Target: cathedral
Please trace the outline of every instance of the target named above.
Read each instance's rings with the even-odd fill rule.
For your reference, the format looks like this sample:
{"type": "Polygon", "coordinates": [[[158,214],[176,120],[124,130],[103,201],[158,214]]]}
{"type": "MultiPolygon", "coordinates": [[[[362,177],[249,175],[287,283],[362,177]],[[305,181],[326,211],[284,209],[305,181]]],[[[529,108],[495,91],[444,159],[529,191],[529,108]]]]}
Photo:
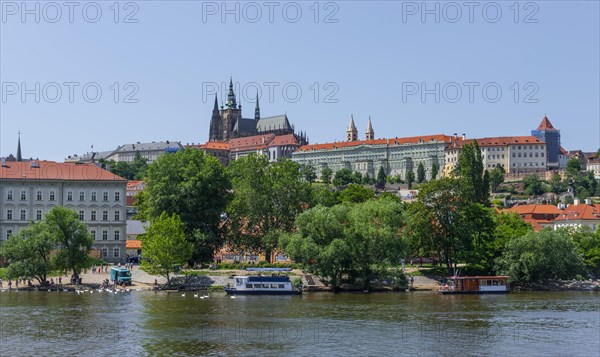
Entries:
{"type": "Polygon", "coordinates": [[[219,108],[216,94],[210,125],[209,136],[209,142],[228,142],[233,139],[267,134],[284,135],[293,134],[301,146],[309,143],[306,134],[302,132],[295,134],[294,126],[290,124],[286,115],[281,115],[269,117],[261,118],[260,113],[258,93],[257,95],[255,111],[253,119],[242,117],[242,105],[237,103],[232,80],[230,77],[229,89],[226,102],[219,108]]]}

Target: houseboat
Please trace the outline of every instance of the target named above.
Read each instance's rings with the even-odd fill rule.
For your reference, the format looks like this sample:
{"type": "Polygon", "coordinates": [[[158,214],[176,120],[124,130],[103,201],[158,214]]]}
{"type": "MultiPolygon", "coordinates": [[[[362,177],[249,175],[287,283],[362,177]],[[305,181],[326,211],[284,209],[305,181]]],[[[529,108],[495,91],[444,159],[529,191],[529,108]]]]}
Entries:
{"type": "Polygon", "coordinates": [[[495,294],[508,293],[510,289],[509,290],[508,276],[464,276],[462,277],[454,276],[449,278],[447,282],[444,286],[440,287],[439,292],[443,294],[495,294]]]}
{"type": "Polygon", "coordinates": [[[302,293],[302,290],[298,288],[294,288],[288,276],[257,276],[234,276],[234,286],[225,288],[226,294],[237,295],[298,295],[302,293]]]}

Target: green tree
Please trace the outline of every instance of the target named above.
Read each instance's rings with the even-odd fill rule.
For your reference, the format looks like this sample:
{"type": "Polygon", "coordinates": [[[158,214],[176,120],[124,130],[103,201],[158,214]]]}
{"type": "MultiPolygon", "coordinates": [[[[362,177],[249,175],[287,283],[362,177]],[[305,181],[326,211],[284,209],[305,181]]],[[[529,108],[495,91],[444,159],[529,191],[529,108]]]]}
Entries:
{"type": "Polygon", "coordinates": [[[315,181],[317,177],[316,173],[316,169],[311,165],[302,165],[301,168],[301,174],[305,181],[311,183],[315,181]]]}
{"type": "Polygon", "coordinates": [[[493,192],[497,192],[499,187],[504,181],[505,177],[504,169],[501,165],[497,164],[489,173],[489,180],[492,193],[493,192]]]}
{"type": "Polygon", "coordinates": [[[494,215],[495,224],[494,239],[494,249],[493,254],[495,258],[499,257],[504,250],[507,243],[512,239],[523,236],[534,230],[531,224],[525,222],[518,213],[510,212],[503,212],[494,215]]]}
{"type": "Polygon", "coordinates": [[[352,173],[352,183],[354,184],[358,184],[358,185],[362,184],[363,180],[363,176],[360,172],[356,171],[352,173]]]}
{"type": "Polygon", "coordinates": [[[476,140],[472,142],[474,143],[463,145],[459,158],[459,161],[457,167],[458,173],[466,182],[466,188],[465,193],[471,202],[480,203],[486,206],[489,206],[489,182],[486,183],[484,171],[484,167],[480,149],[476,140]]]}
{"type": "Polygon", "coordinates": [[[133,163],[132,162],[133,174],[133,178],[131,179],[139,180],[143,180],[146,176],[148,167],[148,163],[146,158],[143,158],[139,152],[140,151],[136,151],[136,152],[133,163]]]}
{"type": "Polygon", "coordinates": [[[74,211],[60,206],[56,206],[47,213],[44,219],[45,227],[55,243],[56,251],[54,259],[55,268],[63,272],[72,271],[77,279],[82,271],[90,267],[93,263],[89,255],[92,249],[93,239],[87,231],[87,226],[79,220],[78,214],[74,211]]]}
{"type": "Polygon", "coordinates": [[[327,185],[331,183],[331,178],[333,174],[332,168],[326,167],[321,170],[321,176],[320,178],[323,183],[327,184],[327,185]]]}
{"type": "Polygon", "coordinates": [[[207,262],[212,261],[215,251],[221,247],[224,241],[220,227],[221,217],[231,197],[230,193],[231,183],[223,167],[216,158],[205,154],[202,150],[186,149],[171,153],[166,153],[148,167],[145,191],[143,198],[143,215],[152,221],[161,216],[164,211],[169,215],[176,213],[181,219],[185,226],[185,237],[194,245],[194,253],[191,259],[195,262],[207,262]]]}
{"type": "Polygon", "coordinates": [[[380,167],[378,171],[376,182],[376,188],[381,190],[385,188],[386,176],[383,166],[380,166],[380,167]]]}
{"type": "Polygon", "coordinates": [[[567,176],[573,178],[573,179],[579,176],[579,173],[581,169],[581,162],[576,158],[572,158],[567,162],[566,169],[567,176]]]}
{"type": "Polygon", "coordinates": [[[413,171],[411,169],[407,174],[407,179],[408,189],[412,189],[412,185],[415,180],[415,176],[413,171]]]}
{"type": "Polygon", "coordinates": [[[366,188],[363,186],[355,184],[350,184],[340,193],[339,198],[342,203],[346,202],[347,203],[359,203],[367,201],[374,198],[374,192],[370,188],[366,188]]]}
{"type": "Polygon", "coordinates": [[[340,203],[339,196],[339,191],[333,189],[328,186],[312,186],[312,206],[320,205],[328,207],[331,207],[339,203],[340,203]]]}
{"type": "Polygon", "coordinates": [[[596,277],[600,277],[600,229],[595,234],[587,225],[582,227],[567,229],[569,235],[573,240],[573,241],[579,248],[584,260],[584,264],[587,271],[596,277]]]}
{"type": "Polygon", "coordinates": [[[193,250],[193,245],[186,239],[185,230],[185,224],[175,212],[170,215],[164,211],[159,217],[153,220],[147,229],[146,234],[141,237],[144,251],[144,260],[142,260],[142,267],[151,274],[165,276],[167,280],[169,286],[171,282],[171,274],[177,271],[181,265],[192,258],[193,250]]]}
{"type": "Polygon", "coordinates": [[[496,260],[497,271],[501,274],[511,276],[511,281],[521,284],[529,284],[544,281],[550,279],[571,279],[583,272],[584,263],[579,249],[566,230],[554,230],[546,229],[538,232],[531,232],[523,236],[514,238],[509,241],[501,257],[496,260]]]}
{"type": "Polygon", "coordinates": [[[303,180],[297,163],[290,160],[283,160],[270,164],[266,156],[258,155],[249,155],[231,163],[228,167],[235,195],[227,208],[229,235],[229,242],[234,248],[259,252],[264,252],[269,262],[271,254],[277,245],[278,235],[292,230],[296,216],[309,204],[311,196],[310,184],[303,180]]]}
{"type": "Polygon", "coordinates": [[[435,180],[437,177],[439,169],[437,162],[433,162],[431,170],[431,180],[435,180]]]}
{"type": "Polygon", "coordinates": [[[550,182],[550,191],[558,195],[566,191],[567,189],[567,183],[561,179],[561,178],[560,174],[556,173],[552,175],[550,182]]]}
{"type": "Polygon", "coordinates": [[[424,166],[422,162],[420,162],[417,169],[417,182],[419,183],[423,183],[425,180],[425,170],[424,166]]]}
{"type": "Polygon", "coordinates": [[[334,177],[333,180],[333,184],[336,186],[344,186],[354,182],[353,180],[352,173],[349,169],[343,168],[336,172],[334,177]]]}
{"type": "Polygon", "coordinates": [[[526,194],[531,195],[540,195],[545,192],[544,191],[542,181],[540,181],[536,175],[529,175],[524,178],[523,181],[526,194]]]}
{"type": "Polygon", "coordinates": [[[55,242],[46,224],[42,222],[40,223],[33,223],[15,235],[11,236],[2,246],[2,255],[11,263],[8,267],[8,275],[12,278],[24,277],[37,279],[40,285],[46,285],[48,273],[54,269],[54,262],[51,254],[55,247],[55,242]]]}

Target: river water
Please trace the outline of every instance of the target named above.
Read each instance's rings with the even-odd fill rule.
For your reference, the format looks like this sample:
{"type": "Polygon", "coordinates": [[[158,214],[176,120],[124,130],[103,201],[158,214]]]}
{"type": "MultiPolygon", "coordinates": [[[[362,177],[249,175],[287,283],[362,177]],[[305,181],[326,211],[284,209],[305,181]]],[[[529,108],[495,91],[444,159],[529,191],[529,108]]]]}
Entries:
{"type": "Polygon", "coordinates": [[[210,293],[207,299],[196,298],[189,291],[184,298],[181,293],[134,291],[125,294],[56,292],[0,292],[0,356],[42,355],[168,355],[312,355],[342,356],[351,355],[512,355],[535,356],[541,355],[600,356],[600,294],[592,292],[516,292],[505,295],[444,296],[433,293],[309,293],[302,296],[239,296],[233,299],[223,293],[210,293]]]}

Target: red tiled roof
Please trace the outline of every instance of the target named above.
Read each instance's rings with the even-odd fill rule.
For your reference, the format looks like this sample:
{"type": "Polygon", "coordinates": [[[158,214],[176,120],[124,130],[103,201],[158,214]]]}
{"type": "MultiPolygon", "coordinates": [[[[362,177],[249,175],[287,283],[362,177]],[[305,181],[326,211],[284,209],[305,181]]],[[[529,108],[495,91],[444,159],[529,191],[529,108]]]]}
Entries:
{"type": "Polygon", "coordinates": [[[263,149],[275,138],[275,134],[271,133],[272,134],[267,134],[245,137],[237,138],[229,140],[230,149],[231,151],[238,150],[246,150],[263,149]]]}
{"type": "MultiPolygon", "coordinates": [[[[400,138],[382,139],[355,141],[338,142],[319,144],[311,144],[300,147],[298,151],[328,150],[365,145],[392,145],[415,144],[421,142],[425,143],[433,141],[450,143],[453,138],[452,136],[437,134],[439,135],[420,136],[400,138]]],[[[462,137],[457,139],[462,140],[462,137]]]]}
{"type": "Polygon", "coordinates": [[[137,188],[135,187],[139,185],[144,183],[144,181],[138,180],[129,180],[127,184],[127,190],[131,190],[137,188]]]}
{"type": "Polygon", "coordinates": [[[288,134],[284,135],[277,135],[273,140],[268,146],[270,147],[274,146],[291,145],[299,145],[295,135],[293,134],[288,134]]]}
{"type": "Polygon", "coordinates": [[[142,247],[142,242],[139,240],[126,240],[126,249],[141,249],[142,247]]]}
{"type": "Polygon", "coordinates": [[[125,179],[116,175],[93,164],[62,163],[50,161],[34,161],[39,167],[32,167],[32,162],[6,162],[6,166],[0,167],[0,179],[49,180],[90,181],[125,181],[125,179]]]}
{"type": "Polygon", "coordinates": [[[475,139],[480,147],[501,146],[513,145],[520,144],[543,144],[546,143],[533,136],[514,136],[510,137],[493,137],[473,139],[468,139],[460,141],[453,143],[452,148],[459,148],[464,145],[474,143],[475,139]]]}
{"type": "Polygon", "coordinates": [[[563,210],[561,210],[559,216],[554,220],[557,221],[584,220],[595,220],[600,221],[600,204],[595,204],[591,205],[583,204],[575,205],[571,204],[563,210]]]}
{"type": "Polygon", "coordinates": [[[551,123],[547,117],[545,115],[537,129],[538,130],[556,130],[551,123]]]}
{"type": "Polygon", "coordinates": [[[553,214],[558,215],[563,211],[558,209],[558,207],[554,205],[534,204],[529,205],[517,205],[507,209],[507,211],[514,212],[520,215],[525,214],[553,214]]]}
{"type": "Polygon", "coordinates": [[[230,144],[226,142],[212,141],[210,141],[206,143],[197,147],[201,149],[221,150],[229,150],[230,148],[230,144]]]}

